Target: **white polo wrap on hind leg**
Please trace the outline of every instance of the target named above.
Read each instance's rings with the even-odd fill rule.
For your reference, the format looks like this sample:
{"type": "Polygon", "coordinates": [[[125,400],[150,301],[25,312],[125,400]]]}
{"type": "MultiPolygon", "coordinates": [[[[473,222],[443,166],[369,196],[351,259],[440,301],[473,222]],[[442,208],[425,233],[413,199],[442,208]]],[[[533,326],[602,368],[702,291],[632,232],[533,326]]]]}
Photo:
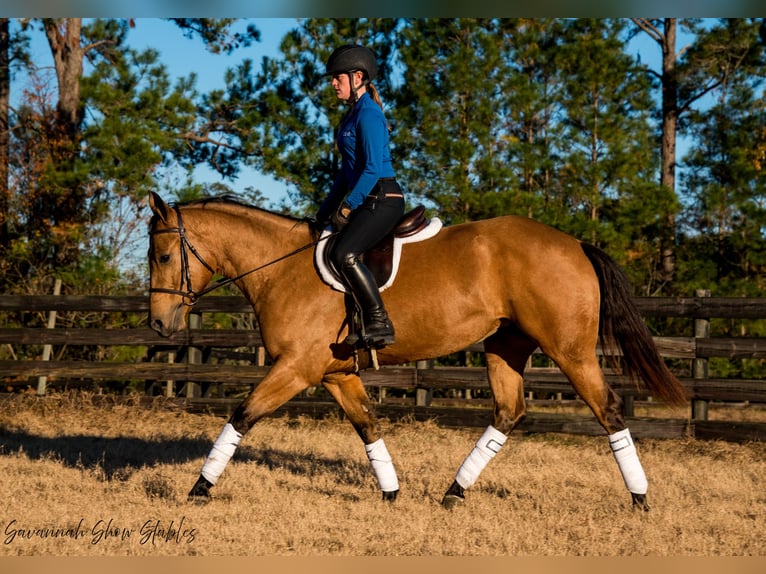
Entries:
{"type": "Polygon", "coordinates": [[[490,425],[487,428],[472,450],[466,458],[459,469],[456,476],[456,481],[462,488],[468,488],[474,484],[483,470],[492,458],[498,453],[500,449],[507,440],[507,436],[490,425]]]}
{"type": "Polygon", "coordinates": [[[231,424],[227,423],[214,444],[202,468],[201,473],[204,478],[214,485],[222,473],[225,467],[233,455],[243,435],[235,430],[231,424]]]}
{"type": "Polygon", "coordinates": [[[399,485],[397,475],[390,455],[382,438],[372,443],[365,445],[365,449],[372,468],[381,490],[384,492],[391,492],[399,490],[399,485]]]}
{"type": "Polygon", "coordinates": [[[646,494],[648,487],[648,482],[641,464],[639,460],[635,446],[629,431],[627,428],[614,434],[609,435],[609,443],[627,488],[631,493],[638,494],[646,494]]]}

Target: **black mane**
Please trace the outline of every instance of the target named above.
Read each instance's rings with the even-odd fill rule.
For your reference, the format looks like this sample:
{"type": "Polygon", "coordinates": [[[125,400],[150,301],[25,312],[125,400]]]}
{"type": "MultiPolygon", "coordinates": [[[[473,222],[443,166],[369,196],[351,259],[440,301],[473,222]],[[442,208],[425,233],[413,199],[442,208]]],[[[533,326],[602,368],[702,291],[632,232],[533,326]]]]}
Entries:
{"type": "Polygon", "coordinates": [[[193,207],[197,206],[204,207],[210,204],[228,205],[240,207],[246,209],[250,209],[284,217],[297,222],[306,220],[294,216],[290,214],[280,213],[246,203],[236,196],[231,194],[225,194],[221,195],[205,197],[183,202],[173,202],[170,207],[193,207]]]}

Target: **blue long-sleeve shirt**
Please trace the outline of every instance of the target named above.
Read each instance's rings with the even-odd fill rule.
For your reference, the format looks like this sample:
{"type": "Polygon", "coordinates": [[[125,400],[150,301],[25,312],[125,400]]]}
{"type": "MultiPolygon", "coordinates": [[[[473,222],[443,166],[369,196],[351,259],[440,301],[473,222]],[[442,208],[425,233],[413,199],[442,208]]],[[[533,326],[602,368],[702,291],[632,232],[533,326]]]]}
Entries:
{"type": "Polygon", "coordinates": [[[359,99],[339,127],[337,138],[337,144],[342,157],[341,168],[336,177],[330,193],[323,203],[319,211],[334,210],[344,198],[352,210],[362,204],[379,179],[394,176],[389,147],[388,126],[383,112],[369,94],[365,93],[359,99]]]}

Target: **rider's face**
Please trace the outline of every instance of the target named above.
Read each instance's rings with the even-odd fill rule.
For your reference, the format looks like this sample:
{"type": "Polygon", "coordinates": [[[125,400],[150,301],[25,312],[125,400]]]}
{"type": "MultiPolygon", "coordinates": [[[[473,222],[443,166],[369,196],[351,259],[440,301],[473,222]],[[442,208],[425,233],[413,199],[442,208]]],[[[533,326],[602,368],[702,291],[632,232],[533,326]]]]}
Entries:
{"type": "Polygon", "coordinates": [[[332,76],[331,83],[338,99],[346,101],[351,99],[352,95],[351,88],[349,81],[349,77],[353,78],[356,87],[358,88],[362,81],[362,72],[355,72],[350,75],[346,73],[337,74],[332,76]]]}

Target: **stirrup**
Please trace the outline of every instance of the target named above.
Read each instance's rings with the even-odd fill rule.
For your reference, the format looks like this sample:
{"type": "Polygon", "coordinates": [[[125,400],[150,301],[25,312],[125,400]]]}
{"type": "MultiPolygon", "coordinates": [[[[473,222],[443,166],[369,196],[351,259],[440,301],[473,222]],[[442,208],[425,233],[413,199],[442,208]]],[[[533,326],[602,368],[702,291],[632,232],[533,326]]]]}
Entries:
{"type": "Polygon", "coordinates": [[[348,345],[355,348],[380,348],[384,346],[391,345],[395,343],[395,337],[394,333],[384,333],[377,335],[368,336],[366,335],[362,336],[357,332],[352,332],[345,338],[344,342],[348,345]]]}
{"type": "Polygon", "coordinates": [[[352,347],[358,348],[361,338],[358,332],[353,331],[345,338],[344,343],[352,347]]]}
{"type": "Polygon", "coordinates": [[[385,346],[395,344],[395,335],[392,329],[391,331],[383,332],[376,334],[369,335],[365,334],[364,339],[365,345],[369,347],[378,348],[385,346]]]}
{"type": "Polygon", "coordinates": [[[369,362],[376,371],[380,369],[380,367],[377,356],[377,349],[375,346],[371,346],[364,341],[362,339],[357,332],[351,332],[346,338],[344,342],[352,347],[353,347],[354,365],[355,372],[360,372],[359,350],[366,350],[369,355],[369,362]]]}

